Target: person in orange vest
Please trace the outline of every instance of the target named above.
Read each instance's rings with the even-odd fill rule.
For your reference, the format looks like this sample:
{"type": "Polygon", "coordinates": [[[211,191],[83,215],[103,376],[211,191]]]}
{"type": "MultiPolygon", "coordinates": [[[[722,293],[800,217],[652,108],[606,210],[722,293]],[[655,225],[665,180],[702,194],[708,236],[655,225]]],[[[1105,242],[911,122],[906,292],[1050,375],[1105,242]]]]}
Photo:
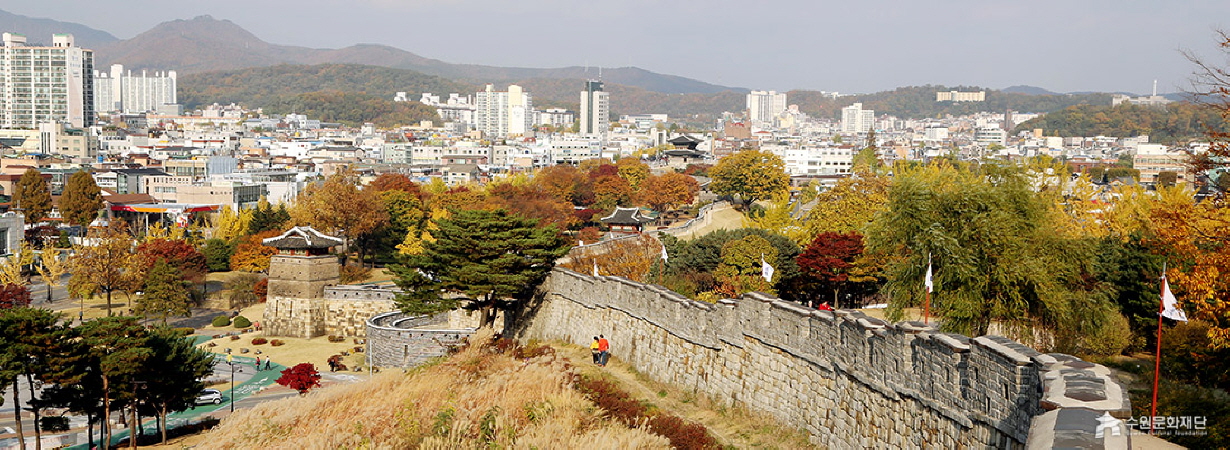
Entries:
{"type": "Polygon", "coordinates": [[[609,358],[609,342],[604,335],[599,335],[598,348],[600,353],[599,358],[599,366],[605,366],[609,358]]]}
{"type": "Polygon", "coordinates": [[[600,355],[601,353],[599,347],[599,337],[594,336],[590,346],[593,362],[595,364],[600,364],[600,355]]]}

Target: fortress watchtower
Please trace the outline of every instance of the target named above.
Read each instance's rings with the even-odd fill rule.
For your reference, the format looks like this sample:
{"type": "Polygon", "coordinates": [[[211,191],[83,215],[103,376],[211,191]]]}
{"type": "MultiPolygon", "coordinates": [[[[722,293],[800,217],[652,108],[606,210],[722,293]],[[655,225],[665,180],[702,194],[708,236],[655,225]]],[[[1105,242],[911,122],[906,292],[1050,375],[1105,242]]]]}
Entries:
{"type": "Polygon", "coordinates": [[[340,267],[337,256],[328,253],[331,248],[343,244],[341,239],[326,235],[310,227],[294,227],[279,236],[263,240],[263,244],[277,249],[278,253],[272,257],[269,269],[267,305],[263,320],[265,333],[269,335],[310,338],[325,333],[321,323],[317,318],[323,311],[316,311],[322,306],[318,299],[323,298],[324,287],[339,284],[340,267]]]}

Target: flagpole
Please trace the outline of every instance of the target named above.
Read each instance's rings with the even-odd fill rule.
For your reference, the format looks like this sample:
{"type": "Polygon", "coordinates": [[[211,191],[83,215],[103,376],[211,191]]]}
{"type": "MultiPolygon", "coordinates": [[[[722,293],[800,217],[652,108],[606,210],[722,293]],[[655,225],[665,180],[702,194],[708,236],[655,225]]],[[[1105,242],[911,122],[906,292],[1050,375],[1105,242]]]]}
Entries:
{"type": "Polygon", "coordinates": [[[926,290],[924,306],[924,323],[925,325],[929,324],[929,315],[931,295],[932,285],[933,281],[931,279],[932,275],[931,270],[931,255],[929,252],[928,257],[928,263],[925,290],[926,290]]]}
{"type": "Polygon", "coordinates": [[[1160,372],[1161,346],[1163,326],[1163,321],[1162,321],[1165,304],[1164,294],[1166,279],[1166,263],[1164,262],[1162,275],[1163,287],[1163,294],[1159,296],[1159,307],[1156,348],[1155,361],[1155,368],[1153,384],[1149,434],[1154,434],[1154,419],[1157,415],[1157,400],[1159,384],[1160,372]]]}

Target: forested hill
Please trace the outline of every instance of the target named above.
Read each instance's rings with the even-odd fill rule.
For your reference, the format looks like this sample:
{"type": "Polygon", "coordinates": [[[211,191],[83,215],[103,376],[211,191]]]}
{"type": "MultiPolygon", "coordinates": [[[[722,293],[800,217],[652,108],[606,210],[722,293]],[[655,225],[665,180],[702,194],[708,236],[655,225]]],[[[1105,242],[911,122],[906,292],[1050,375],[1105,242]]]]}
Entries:
{"type": "MultiPolygon", "coordinates": [[[[404,91],[415,101],[423,91],[445,96],[449,93],[473,94],[482,86],[408,70],[356,64],[324,64],[319,65],[282,65],[181,75],[179,81],[180,101],[190,108],[215,103],[237,103],[252,108],[277,106],[278,113],[297,99],[322,106],[323,99],[337,99],[340,93],[355,94],[362,93],[387,102],[396,92],[404,91]],[[303,100],[302,95],[317,92],[334,92],[303,100]]],[[[840,119],[840,109],[856,102],[880,115],[888,114],[903,118],[924,118],[962,115],[986,111],[1052,112],[1076,105],[1110,105],[1110,94],[1075,94],[1033,95],[965,87],[928,86],[902,87],[879,93],[829,98],[816,91],[788,91],[788,104],[798,104],[802,111],[815,117],[840,119]],[[952,90],[967,91],[986,90],[986,102],[935,102],[935,93],[952,90]]],[[[611,93],[612,112],[616,115],[638,113],[666,113],[673,117],[688,117],[696,115],[716,116],[726,111],[741,112],[745,104],[745,94],[733,91],[709,93],[669,94],[632,86],[608,83],[605,89],[611,93]]],[[[526,88],[533,96],[536,106],[577,109],[583,79],[530,78],[497,84],[498,89],[506,89],[508,83],[516,83],[526,88]]],[[[389,123],[378,117],[366,119],[378,123],[389,123]]],[[[346,114],[359,119],[364,114],[346,114]]],[[[380,110],[387,110],[393,106],[384,105],[380,110]]],[[[321,117],[325,120],[347,120],[321,117]]],[[[350,107],[340,105],[332,109],[350,107]]]]}
{"type": "Polygon", "coordinates": [[[396,92],[403,91],[413,94],[424,92],[475,92],[476,86],[408,70],[353,64],[324,64],[320,65],[284,65],[188,74],[179,77],[179,99],[188,109],[215,103],[225,104],[235,103],[250,107],[264,107],[275,101],[283,100],[288,96],[320,91],[360,92],[391,100],[396,92]]]}
{"type": "Polygon", "coordinates": [[[1157,107],[1122,104],[1114,107],[1106,105],[1087,105],[1073,106],[1021,123],[1014,132],[1041,129],[1046,136],[1105,136],[1128,137],[1146,135],[1150,137],[1150,142],[1166,144],[1182,143],[1203,138],[1210,127],[1215,130],[1225,132],[1230,131],[1230,127],[1215,109],[1195,104],[1177,102],[1157,107]]]}
{"type": "Polygon", "coordinates": [[[277,114],[300,113],[316,119],[356,126],[369,121],[383,127],[417,124],[421,120],[438,120],[435,110],[418,102],[392,102],[395,92],[473,92],[474,86],[412,71],[354,64],[326,64],[313,66],[283,65],[182,75],[179,79],[179,100],[190,109],[214,103],[224,104],[235,103],[251,108],[264,108],[267,113],[277,114]]]}
{"type": "Polygon", "coordinates": [[[1075,94],[1033,95],[1021,93],[1013,93],[968,86],[953,87],[930,85],[897,88],[891,91],[840,97],[836,99],[827,98],[817,91],[789,91],[787,103],[799,105],[801,111],[816,117],[840,119],[840,109],[857,102],[863,103],[863,109],[873,109],[877,115],[887,114],[899,117],[915,119],[965,115],[980,112],[1003,112],[1010,109],[1019,112],[1043,113],[1060,110],[1073,105],[1110,105],[1111,94],[1075,94]],[[936,92],[954,91],[986,91],[985,102],[936,102],[936,92]]]}

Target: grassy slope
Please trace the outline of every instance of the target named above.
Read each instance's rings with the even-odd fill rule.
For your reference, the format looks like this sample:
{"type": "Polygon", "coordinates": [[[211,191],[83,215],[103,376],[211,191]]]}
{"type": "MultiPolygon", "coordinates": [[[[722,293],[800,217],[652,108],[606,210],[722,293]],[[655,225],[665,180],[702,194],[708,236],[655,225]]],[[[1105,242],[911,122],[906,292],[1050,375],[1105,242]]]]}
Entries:
{"type": "Polygon", "coordinates": [[[412,371],[409,375],[390,369],[370,382],[323,389],[303,397],[271,402],[226,418],[218,428],[195,440],[203,448],[409,448],[474,448],[491,446],[526,448],[668,448],[667,440],[640,429],[630,429],[610,419],[571,386],[576,376],[599,377],[615,381],[636,398],[658,409],[705,425],[725,445],[743,448],[807,448],[805,435],[740,409],[716,407],[709,401],[670,386],[650,381],[616,360],[605,368],[592,366],[587,349],[556,343],[548,355],[517,359],[472,347],[439,363],[412,371]]]}

